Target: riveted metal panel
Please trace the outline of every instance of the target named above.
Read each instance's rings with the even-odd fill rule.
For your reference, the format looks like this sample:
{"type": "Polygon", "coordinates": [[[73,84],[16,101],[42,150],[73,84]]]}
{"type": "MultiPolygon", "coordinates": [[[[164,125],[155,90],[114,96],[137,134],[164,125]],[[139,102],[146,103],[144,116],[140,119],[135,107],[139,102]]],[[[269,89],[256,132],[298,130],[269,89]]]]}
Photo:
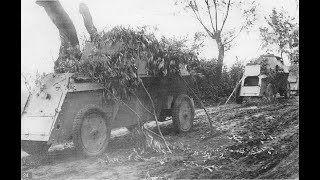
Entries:
{"type": "Polygon", "coordinates": [[[22,117],[21,126],[21,140],[27,140],[44,141],[48,141],[50,134],[52,126],[52,125],[54,122],[55,117],[49,116],[51,117],[30,117],[24,116],[22,117]]]}
{"type": "Polygon", "coordinates": [[[49,74],[42,79],[35,89],[31,93],[23,110],[21,117],[21,138],[24,140],[48,141],[50,135],[55,123],[56,118],[61,108],[65,96],[67,92],[68,80],[71,74],[49,74]]]}

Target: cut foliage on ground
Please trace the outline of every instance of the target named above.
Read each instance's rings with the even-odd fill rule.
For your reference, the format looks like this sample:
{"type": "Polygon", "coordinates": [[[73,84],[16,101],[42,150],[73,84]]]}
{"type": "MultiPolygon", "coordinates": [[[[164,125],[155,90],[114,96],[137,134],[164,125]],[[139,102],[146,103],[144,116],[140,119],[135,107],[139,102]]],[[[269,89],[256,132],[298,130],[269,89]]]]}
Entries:
{"type": "MultiPolygon", "coordinates": [[[[291,99],[271,104],[258,104],[240,105],[230,104],[213,107],[206,107],[216,128],[210,129],[207,124],[206,116],[203,110],[197,110],[193,130],[187,133],[178,134],[171,132],[172,126],[171,121],[161,123],[160,127],[173,153],[162,154],[146,149],[142,150],[137,144],[135,137],[128,131],[123,128],[113,132],[113,137],[110,142],[107,153],[100,157],[83,158],[76,155],[75,150],[72,144],[62,144],[51,147],[47,155],[39,156],[25,156],[21,158],[22,171],[32,172],[34,179],[239,179],[243,178],[248,179],[254,178],[263,179],[298,178],[299,174],[299,106],[298,101],[291,99]]],[[[147,125],[156,132],[156,125],[152,122],[147,125]]]]}

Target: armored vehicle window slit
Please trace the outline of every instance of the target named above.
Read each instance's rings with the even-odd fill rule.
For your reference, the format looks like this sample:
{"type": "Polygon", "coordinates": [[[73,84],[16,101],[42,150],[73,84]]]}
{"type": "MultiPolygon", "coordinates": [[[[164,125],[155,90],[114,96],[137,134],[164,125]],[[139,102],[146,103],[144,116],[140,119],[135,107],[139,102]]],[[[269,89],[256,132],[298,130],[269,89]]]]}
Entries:
{"type": "Polygon", "coordinates": [[[259,82],[259,77],[255,76],[248,76],[250,77],[246,77],[244,82],[244,86],[258,86],[259,82]]]}

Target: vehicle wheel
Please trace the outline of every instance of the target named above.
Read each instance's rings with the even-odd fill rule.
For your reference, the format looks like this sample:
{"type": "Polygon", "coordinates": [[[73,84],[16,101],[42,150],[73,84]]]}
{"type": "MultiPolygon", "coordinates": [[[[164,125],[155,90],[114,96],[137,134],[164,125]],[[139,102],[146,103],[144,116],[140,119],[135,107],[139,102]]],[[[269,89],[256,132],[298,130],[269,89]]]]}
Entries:
{"type": "Polygon", "coordinates": [[[28,141],[25,140],[21,141],[21,146],[22,150],[31,155],[39,155],[47,153],[51,145],[48,145],[47,142],[43,141],[28,141]]]}
{"type": "Polygon", "coordinates": [[[193,126],[193,122],[195,113],[194,102],[188,95],[182,94],[178,96],[174,103],[172,114],[173,124],[174,130],[178,132],[187,132],[191,130],[193,126]]]}
{"type": "Polygon", "coordinates": [[[275,94],[271,83],[270,82],[267,86],[266,91],[266,96],[267,100],[271,101],[275,100],[275,94]]]}
{"type": "Polygon", "coordinates": [[[243,97],[241,96],[240,95],[241,82],[238,84],[237,84],[235,92],[235,100],[237,104],[242,104],[243,100],[243,97]]]}
{"type": "Polygon", "coordinates": [[[107,148],[111,133],[110,118],[107,113],[102,110],[99,106],[95,105],[89,105],[79,111],[73,123],[73,142],[78,152],[86,156],[95,156],[100,155],[105,152],[106,148],[107,148]]]}
{"type": "Polygon", "coordinates": [[[286,87],[285,93],[284,94],[285,98],[290,98],[291,95],[290,84],[291,83],[287,82],[286,87]]]}

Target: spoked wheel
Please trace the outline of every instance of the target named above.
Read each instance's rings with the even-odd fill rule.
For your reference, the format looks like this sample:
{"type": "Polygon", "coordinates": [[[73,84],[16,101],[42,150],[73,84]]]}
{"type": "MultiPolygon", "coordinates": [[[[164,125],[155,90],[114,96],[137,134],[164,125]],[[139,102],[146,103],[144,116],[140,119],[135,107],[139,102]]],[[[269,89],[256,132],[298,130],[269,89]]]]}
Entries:
{"type": "Polygon", "coordinates": [[[187,132],[191,130],[193,126],[193,122],[195,113],[194,103],[192,99],[188,96],[184,94],[182,94],[178,96],[174,103],[173,111],[172,115],[173,119],[173,122],[174,130],[180,132],[187,132]]]}
{"type": "Polygon", "coordinates": [[[21,141],[21,146],[22,150],[31,155],[41,155],[47,153],[49,148],[50,148],[50,145],[46,144],[48,143],[44,141],[28,141],[25,140],[21,141]]]}
{"type": "Polygon", "coordinates": [[[266,91],[265,97],[266,97],[268,101],[274,101],[276,97],[276,95],[273,88],[271,83],[270,82],[267,86],[266,91]]]}
{"type": "Polygon", "coordinates": [[[73,141],[76,148],[80,153],[86,156],[95,156],[100,155],[105,152],[106,148],[107,148],[110,137],[111,132],[111,128],[109,124],[109,118],[106,113],[99,107],[95,105],[89,105],[80,111],[77,115],[73,125],[73,141]]]}

